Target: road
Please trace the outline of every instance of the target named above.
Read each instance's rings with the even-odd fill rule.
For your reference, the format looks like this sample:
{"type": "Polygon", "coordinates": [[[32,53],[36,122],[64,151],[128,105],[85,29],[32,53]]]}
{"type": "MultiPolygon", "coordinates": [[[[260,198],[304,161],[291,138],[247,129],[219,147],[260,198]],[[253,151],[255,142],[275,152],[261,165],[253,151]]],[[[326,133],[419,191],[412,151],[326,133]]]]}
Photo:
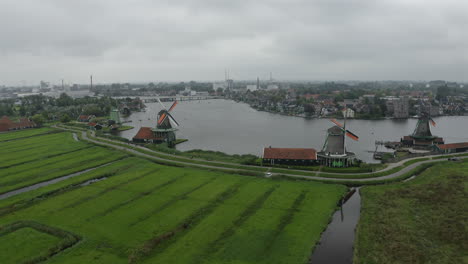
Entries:
{"type": "MultiPolygon", "coordinates": [[[[266,169],[265,167],[250,165],[242,165],[234,163],[201,160],[185,158],[185,157],[155,151],[141,146],[108,139],[103,139],[107,142],[98,141],[88,137],[86,132],[82,130],[82,139],[93,143],[128,152],[134,155],[162,162],[168,162],[184,166],[238,172],[247,172],[251,173],[256,171],[249,170],[249,168],[259,168],[266,169]],[[158,157],[137,151],[131,148],[137,148],[148,152],[152,152],[159,155],[181,159],[187,159],[187,162],[183,161],[177,161],[167,158],[158,157]],[[213,165],[198,164],[189,161],[202,161],[213,165]],[[242,168],[229,168],[222,165],[234,165],[242,168]],[[121,145],[123,144],[128,145],[128,147],[121,145]]],[[[424,158],[437,158],[435,159],[416,162],[396,172],[383,176],[364,178],[349,178],[349,176],[356,175],[371,175],[377,172],[362,173],[337,173],[315,172],[316,176],[310,176],[294,174],[295,171],[299,172],[303,172],[303,171],[292,169],[287,169],[292,173],[273,173],[273,175],[281,175],[298,178],[317,180],[328,180],[348,182],[366,182],[378,180],[383,180],[396,178],[423,164],[444,161],[449,157],[461,153],[451,154],[424,156],[424,158]],[[335,175],[340,174],[344,176],[348,176],[348,178],[322,177],[318,175],[326,175],[331,174],[335,175]]],[[[396,167],[401,166],[408,161],[421,158],[422,157],[417,157],[390,164],[389,166],[384,169],[377,171],[380,172],[384,172],[396,167]]],[[[468,155],[464,157],[460,157],[460,159],[467,159],[468,155]]],[[[62,129],[69,130],[69,129],[58,127],[62,129]]],[[[93,131],[91,136],[94,136],[93,131]]]]}

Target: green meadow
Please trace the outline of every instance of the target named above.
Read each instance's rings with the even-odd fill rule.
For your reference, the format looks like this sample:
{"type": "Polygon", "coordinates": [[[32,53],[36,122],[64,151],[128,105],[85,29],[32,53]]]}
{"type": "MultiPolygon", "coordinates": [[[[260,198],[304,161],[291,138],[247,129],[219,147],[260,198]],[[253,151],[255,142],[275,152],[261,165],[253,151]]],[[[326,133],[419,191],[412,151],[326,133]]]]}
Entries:
{"type": "Polygon", "coordinates": [[[69,132],[30,137],[2,143],[0,171],[0,193],[87,169],[97,168],[57,183],[0,200],[0,252],[4,263],[98,263],[306,263],[335,209],[338,201],[346,191],[346,186],[314,182],[259,178],[198,169],[173,167],[157,164],[144,159],[126,156],[122,153],[80,141],[74,141],[69,132]]]}
{"type": "Polygon", "coordinates": [[[62,132],[15,140],[2,143],[0,150],[0,154],[2,158],[0,164],[0,194],[27,186],[91,168],[101,165],[123,158],[126,155],[116,152],[112,152],[106,149],[100,147],[96,147],[83,142],[76,142],[73,138],[70,133],[62,132]]]}
{"type": "Polygon", "coordinates": [[[30,129],[21,130],[5,132],[0,133],[0,142],[5,141],[14,140],[22,138],[31,137],[38,135],[49,133],[53,133],[54,131],[53,129],[46,127],[42,127],[44,128],[30,129]]]}
{"type": "Polygon", "coordinates": [[[430,167],[411,181],[379,186],[365,187],[361,189],[362,204],[360,221],[357,232],[354,255],[354,263],[378,264],[385,263],[448,263],[467,263],[468,249],[468,205],[466,199],[468,195],[468,162],[446,162],[430,167]]]}

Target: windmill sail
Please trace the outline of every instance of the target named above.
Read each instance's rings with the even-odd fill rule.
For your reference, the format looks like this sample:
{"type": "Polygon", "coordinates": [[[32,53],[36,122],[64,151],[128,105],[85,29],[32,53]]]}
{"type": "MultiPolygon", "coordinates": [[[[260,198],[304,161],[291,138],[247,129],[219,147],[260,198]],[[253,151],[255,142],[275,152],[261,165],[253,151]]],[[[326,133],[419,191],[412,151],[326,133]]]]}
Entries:
{"type": "Polygon", "coordinates": [[[359,137],[355,134],[348,130],[347,129],[345,130],[344,126],[336,120],[334,119],[330,119],[330,121],[337,125],[340,128],[347,133],[344,134],[350,138],[356,141],[360,140],[359,139],[359,137]]]}
{"type": "Polygon", "coordinates": [[[179,101],[175,100],[171,107],[170,107],[168,111],[169,111],[169,112],[173,110],[178,103],[178,102],[179,101]]]}
{"type": "Polygon", "coordinates": [[[160,116],[159,121],[158,119],[158,124],[162,124],[162,123],[165,119],[167,115],[165,114],[167,113],[162,113],[160,116]]]}
{"type": "MultiPolygon", "coordinates": [[[[174,102],[169,109],[170,110],[166,110],[166,109],[158,97],[158,102],[160,103],[163,108],[159,113],[159,117],[158,122],[157,121],[158,126],[162,126],[164,122],[168,117],[170,121],[172,121],[175,125],[179,126],[179,124],[175,119],[170,113],[175,107],[178,103],[177,99],[175,102],[174,100],[174,102]]],[[[168,122],[163,126],[166,126],[171,127],[171,126],[170,122],[168,122]]]]}

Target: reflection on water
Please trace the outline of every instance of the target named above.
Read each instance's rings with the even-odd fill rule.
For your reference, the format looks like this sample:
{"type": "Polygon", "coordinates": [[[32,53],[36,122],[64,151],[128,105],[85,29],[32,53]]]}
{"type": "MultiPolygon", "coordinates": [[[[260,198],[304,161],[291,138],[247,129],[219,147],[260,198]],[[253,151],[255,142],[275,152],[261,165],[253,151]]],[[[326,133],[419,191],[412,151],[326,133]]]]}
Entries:
{"type": "MultiPolygon", "coordinates": [[[[176,147],[181,150],[199,149],[220,151],[232,154],[249,154],[261,155],[264,147],[310,147],[318,150],[322,148],[325,138],[327,129],[333,125],[328,119],[308,119],[256,111],[246,104],[221,99],[217,100],[187,101],[180,102],[174,110],[173,115],[180,125],[177,137],[190,139],[176,147]]],[[[376,161],[372,158],[376,140],[399,141],[401,137],[412,133],[416,124],[416,118],[406,120],[349,120],[347,127],[360,137],[359,143],[348,139],[348,150],[355,152],[360,159],[369,162],[376,161]]],[[[454,142],[468,141],[468,117],[444,117],[434,118],[438,125],[432,130],[434,134],[444,137],[447,143],[454,142]]],[[[155,127],[156,116],[160,108],[159,103],[147,103],[147,112],[134,113],[125,119],[135,128],[131,130],[120,132],[123,137],[130,139],[135,135],[141,126],[155,127]]]]}
{"type": "Polygon", "coordinates": [[[320,242],[316,247],[310,259],[309,263],[318,264],[327,264],[331,263],[336,264],[351,264],[353,257],[353,246],[355,235],[355,229],[359,220],[360,212],[360,203],[361,199],[358,189],[351,197],[341,208],[342,209],[334,213],[332,221],[322,235],[320,242]]]}

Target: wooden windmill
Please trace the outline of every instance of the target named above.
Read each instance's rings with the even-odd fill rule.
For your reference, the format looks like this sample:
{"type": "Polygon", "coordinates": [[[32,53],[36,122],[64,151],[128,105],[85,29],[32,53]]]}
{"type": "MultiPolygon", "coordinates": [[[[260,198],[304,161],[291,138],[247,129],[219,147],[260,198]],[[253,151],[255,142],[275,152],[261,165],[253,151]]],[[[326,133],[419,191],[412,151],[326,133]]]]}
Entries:
{"type": "Polygon", "coordinates": [[[321,152],[318,153],[319,162],[324,165],[332,167],[347,167],[353,164],[356,158],[355,154],[346,150],[346,136],[353,140],[358,141],[359,137],[355,134],[346,128],[346,119],[343,125],[334,119],[330,119],[335,125],[327,130],[327,137],[321,152]]]}
{"type": "Polygon", "coordinates": [[[426,113],[423,113],[418,120],[416,127],[412,135],[413,137],[420,138],[428,138],[433,137],[433,136],[430,129],[430,123],[434,128],[436,125],[435,121],[426,113]]]}
{"type": "Polygon", "coordinates": [[[443,138],[436,136],[431,133],[430,126],[436,127],[435,121],[431,118],[429,114],[425,113],[421,113],[415,128],[412,134],[408,136],[404,136],[401,141],[405,146],[421,148],[430,149],[435,145],[444,144],[443,138]]]}
{"type": "Polygon", "coordinates": [[[155,129],[153,129],[156,138],[160,138],[164,141],[168,143],[169,146],[173,146],[176,139],[175,132],[178,129],[172,126],[179,126],[179,124],[171,114],[172,110],[174,109],[178,102],[174,100],[174,102],[168,110],[161,101],[158,97],[158,101],[162,107],[157,116],[157,124],[155,129]]]}

